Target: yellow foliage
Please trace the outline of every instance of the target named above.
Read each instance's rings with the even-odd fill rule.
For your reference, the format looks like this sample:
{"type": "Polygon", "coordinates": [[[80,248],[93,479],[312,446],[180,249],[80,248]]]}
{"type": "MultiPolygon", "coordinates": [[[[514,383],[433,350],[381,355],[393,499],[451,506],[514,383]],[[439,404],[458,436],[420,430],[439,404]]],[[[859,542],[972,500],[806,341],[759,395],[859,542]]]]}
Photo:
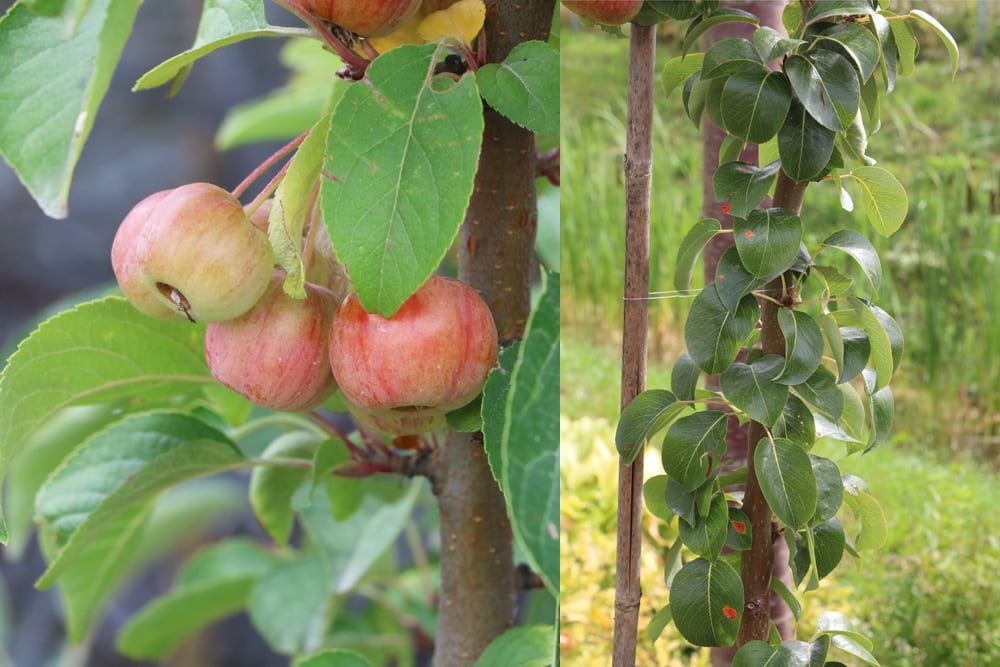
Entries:
{"type": "Polygon", "coordinates": [[[451,38],[470,45],[483,27],[485,18],[485,5],[483,0],[459,0],[445,8],[425,15],[418,13],[392,33],[379,37],[369,38],[369,42],[380,54],[404,44],[422,44],[428,42],[436,42],[442,39],[451,38]]]}

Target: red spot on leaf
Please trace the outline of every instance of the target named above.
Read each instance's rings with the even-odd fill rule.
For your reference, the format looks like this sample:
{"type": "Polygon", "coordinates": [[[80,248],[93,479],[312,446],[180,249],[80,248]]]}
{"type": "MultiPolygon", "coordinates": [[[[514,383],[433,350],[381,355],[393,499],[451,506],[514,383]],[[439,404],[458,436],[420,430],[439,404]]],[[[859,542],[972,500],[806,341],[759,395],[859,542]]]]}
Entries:
{"type": "Polygon", "coordinates": [[[755,236],[755,233],[751,230],[747,230],[744,234],[745,239],[746,238],[751,238],[755,236]]]}
{"type": "Polygon", "coordinates": [[[725,279],[725,274],[719,274],[718,279],[721,280],[725,279]]]}
{"type": "Polygon", "coordinates": [[[723,609],[723,613],[728,619],[733,620],[737,618],[738,612],[732,606],[726,605],[723,609]]]}
{"type": "Polygon", "coordinates": [[[747,528],[745,523],[740,521],[732,522],[734,528],[737,532],[742,534],[746,532],[747,528]]]}
{"type": "Polygon", "coordinates": [[[731,206],[729,202],[726,202],[726,203],[722,205],[721,209],[723,213],[728,213],[730,210],[731,206]]]}

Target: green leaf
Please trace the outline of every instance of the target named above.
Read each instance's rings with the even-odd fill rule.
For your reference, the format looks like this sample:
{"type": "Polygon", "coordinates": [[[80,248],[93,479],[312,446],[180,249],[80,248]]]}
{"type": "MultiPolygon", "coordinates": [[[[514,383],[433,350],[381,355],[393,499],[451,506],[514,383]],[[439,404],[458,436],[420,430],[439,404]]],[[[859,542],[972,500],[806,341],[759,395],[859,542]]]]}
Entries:
{"type": "Polygon", "coordinates": [[[50,318],[20,344],[0,376],[0,478],[8,461],[22,449],[31,433],[63,408],[72,405],[128,400],[118,407],[125,411],[148,409],[153,401],[182,396],[186,392],[193,393],[216,383],[207,368],[203,350],[204,327],[186,322],[161,322],[142,315],[121,297],[109,297],[83,304],[50,318]]]}
{"type": "Polygon", "coordinates": [[[804,400],[812,405],[834,422],[840,419],[844,405],[843,396],[838,389],[835,376],[826,367],[820,366],[812,376],[805,382],[792,387],[804,400]]]}
{"type": "Polygon", "coordinates": [[[316,645],[323,637],[331,600],[330,590],[331,572],[321,555],[313,553],[303,555],[293,560],[278,563],[259,579],[251,592],[248,610],[253,625],[275,651],[286,653],[299,653],[316,645]]]}
{"type": "Polygon", "coordinates": [[[781,307],[778,311],[778,321],[786,343],[786,353],[783,370],[773,381],[788,385],[797,385],[809,379],[820,365],[823,355],[823,336],[819,326],[813,316],[801,311],[781,307]]]}
{"type": "Polygon", "coordinates": [[[643,485],[643,503],[645,508],[656,517],[666,522],[671,522],[675,516],[666,501],[665,495],[668,478],[666,475],[656,475],[646,480],[643,485]]]}
{"type": "Polygon", "coordinates": [[[735,508],[728,508],[728,523],[725,541],[725,546],[734,551],[741,551],[749,549],[752,541],[752,534],[751,525],[747,516],[742,510],[735,508]]]}
{"type": "Polygon", "coordinates": [[[684,352],[674,364],[671,370],[671,390],[678,400],[694,400],[697,385],[700,375],[700,371],[688,353],[684,352]]]}
{"type": "Polygon", "coordinates": [[[673,90],[682,85],[693,75],[701,70],[704,54],[698,53],[674,57],[664,65],[661,76],[661,83],[665,96],[669,97],[673,90]]]}
{"type": "Polygon", "coordinates": [[[796,535],[796,539],[799,543],[796,550],[794,568],[798,586],[810,570],[810,558],[814,555],[815,576],[819,581],[829,575],[839,564],[843,556],[846,542],[844,530],[840,521],[835,517],[814,527],[805,528],[808,537],[803,537],[802,533],[796,535]],[[806,543],[811,540],[811,545],[806,543]]]}
{"type": "Polygon", "coordinates": [[[553,592],[558,590],[559,560],[558,528],[559,524],[559,409],[559,273],[545,274],[543,290],[529,319],[511,379],[499,459],[489,451],[490,463],[507,500],[516,541],[526,554],[531,565],[553,592]]]}
{"type": "Polygon", "coordinates": [[[174,588],[145,606],[128,620],[117,637],[116,648],[125,655],[136,660],[161,660],[167,658],[181,643],[184,639],[204,626],[226,617],[244,608],[256,581],[268,571],[275,561],[275,557],[248,539],[236,538],[206,548],[189,560],[178,574],[174,588]]]}
{"type": "Polygon", "coordinates": [[[730,133],[752,143],[762,143],[776,135],[782,125],[790,107],[792,96],[788,81],[782,73],[767,71],[755,71],[751,72],[736,72],[727,79],[721,96],[721,113],[724,128],[730,133]]]}
{"type": "Polygon", "coordinates": [[[696,519],[694,525],[690,525],[686,522],[679,522],[679,537],[687,548],[693,553],[710,561],[714,561],[718,558],[725,543],[729,525],[729,511],[724,493],[716,493],[712,498],[707,517],[696,519]]]}
{"type": "Polygon", "coordinates": [[[796,640],[786,640],[778,646],[774,646],[759,640],[753,640],[742,646],[733,658],[732,667],[811,667],[809,660],[809,644],[796,640]]]}
{"type": "Polygon", "coordinates": [[[865,302],[855,297],[846,297],[851,310],[839,310],[831,313],[839,325],[860,327],[867,335],[871,350],[870,361],[877,375],[876,391],[885,387],[891,379],[894,369],[894,360],[892,346],[888,334],[879,319],[865,302]]]}
{"type": "Polygon", "coordinates": [[[482,103],[472,75],[465,76],[458,82],[433,72],[444,45],[403,45],[377,57],[368,68],[365,85],[350,86],[334,112],[328,137],[321,193],[323,215],[339,259],[346,264],[364,309],[388,317],[432,274],[453,242],[464,217],[473,186],[483,131],[482,103]]]}
{"type": "Polygon", "coordinates": [[[879,549],[885,542],[888,535],[887,525],[883,509],[877,501],[869,492],[866,484],[859,478],[853,475],[843,475],[843,483],[845,491],[844,501],[852,511],[855,521],[860,527],[854,543],[855,548],[859,551],[879,549]]]}
{"type": "Polygon", "coordinates": [[[856,179],[861,186],[863,206],[869,221],[879,234],[887,237],[894,233],[904,221],[908,210],[908,199],[904,188],[891,173],[879,167],[866,167],[855,168],[848,176],[856,179]]]}
{"type": "Polygon", "coordinates": [[[704,289],[695,297],[685,324],[685,338],[690,356],[703,371],[710,374],[717,374],[729,367],[739,351],[741,344],[750,334],[759,317],[759,307],[755,298],[749,295],[740,301],[734,313],[729,311],[721,301],[717,291],[713,289],[704,289]]]}
{"type": "Polygon", "coordinates": [[[706,245],[721,229],[721,224],[716,218],[701,219],[688,232],[682,240],[678,249],[674,285],[677,290],[690,290],[695,263],[706,245]]]}
{"type": "Polygon", "coordinates": [[[889,22],[897,48],[898,59],[897,64],[897,73],[901,76],[910,76],[915,69],[915,60],[919,47],[911,25],[904,21],[894,20],[889,22]]]}
{"type": "Polygon", "coordinates": [[[897,48],[893,32],[887,18],[879,13],[872,13],[871,18],[871,25],[880,43],[881,52],[880,69],[884,79],[885,87],[885,92],[891,92],[895,84],[897,65],[897,48]]]}
{"type": "Polygon", "coordinates": [[[806,43],[802,40],[789,38],[785,35],[768,26],[761,26],[753,34],[753,45],[761,60],[766,63],[773,61],[789,53],[797,47],[806,43]]]}
{"type": "Polygon", "coordinates": [[[789,268],[797,256],[802,238],[802,223],[799,217],[793,213],[781,208],[755,209],[745,218],[735,218],[733,228],[735,245],[739,253],[742,264],[751,274],[759,278],[769,277],[780,273],[789,268]]]}
{"type": "Polygon", "coordinates": [[[167,489],[186,480],[243,466],[246,462],[233,445],[221,434],[196,419],[177,413],[154,413],[137,415],[117,423],[89,439],[68,459],[38,493],[38,515],[60,548],[35,586],[44,589],[59,579],[66,606],[70,636],[78,641],[84,635],[104,598],[118,584],[129,565],[155,500],[167,489]]]}
{"type": "Polygon", "coordinates": [[[490,643],[475,663],[475,667],[547,667],[552,664],[555,629],[549,625],[531,625],[508,629],[490,643]]]}
{"type": "Polygon", "coordinates": [[[778,146],[783,171],[794,181],[806,181],[816,179],[827,166],[833,154],[836,133],[818,123],[798,102],[791,105],[784,124],[778,134],[778,146]]]}
{"type": "Polygon", "coordinates": [[[0,97],[0,154],[10,165],[47,216],[64,219],[68,214],[68,194],[74,170],[131,29],[140,0],[93,0],[69,31],[63,17],[41,17],[19,3],[7,10],[0,20],[0,97]]]}
{"type": "Polygon", "coordinates": [[[875,449],[887,439],[894,419],[894,396],[889,386],[873,392],[875,380],[869,368],[865,370],[864,374],[866,393],[868,400],[868,411],[871,418],[872,426],[869,436],[867,445],[864,451],[866,453],[875,449]]]}
{"type": "Polygon", "coordinates": [[[890,347],[893,361],[893,367],[898,368],[902,358],[904,341],[902,331],[897,322],[884,310],[875,304],[869,303],[868,306],[879,322],[885,331],[890,343],[890,347]]]}
{"type": "Polygon", "coordinates": [[[874,13],[868,0],[824,0],[810,6],[805,17],[805,23],[809,25],[828,18],[855,15],[865,16],[874,13]]]}
{"type": "Polygon", "coordinates": [[[959,63],[959,52],[957,44],[955,40],[947,29],[938,21],[934,17],[922,10],[914,9],[909,12],[909,17],[917,20],[933,30],[943,42],[951,60],[953,80],[957,74],[959,63]]]}
{"type": "Polygon", "coordinates": [[[848,60],[831,50],[820,49],[811,52],[809,56],[794,55],[787,58],[784,65],[791,86],[799,100],[812,117],[825,127],[836,132],[844,131],[856,114],[860,104],[860,84],[857,73],[848,60]]]}
{"type": "MultiPolygon", "coordinates": [[[[250,480],[249,499],[255,515],[262,528],[280,545],[286,545],[293,527],[294,519],[292,499],[298,489],[310,475],[309,468],[275,465],[261,465],[254,468],[250,480]]],[[[271,442],[259,457],[261,461],[296,459],[311,462],[322,438],[308,431],[299,430],[283,434],[271,442]]]]}
{"type": "Polygon", "coordinates": [[[815,513],[818,499],[818,490],[809,455],[795,442],[781,438],[763,438],[758,443],[754,452],[755,471],[764,496],[776,516],[789,527],[796,528],[804,526],[815,513]]]}
{"type": "Polygon", "coordinates": [[[683,88],[682,99],[685,112],[692,121],[696,128],[700,128],[703,113],[706,107],[707,97],[711,82],[699,80],[699,76],[697,72],[689,77],[685,83],[683,88]]]}
{"type": "Polygon", "coordinates": [[[559,54],[546,42],[534,40],[520,43],[511,50],[502,63],[488,63],[478,70],[476,77],[482,97],[492,108],[517,124],[538,134],[558,136],[560,123],[559,96],[559,54]]]}
{"type": "Polygon", "coordinates": [[[701,70],[701,80],[707,80],[728,75],[738,71],[766,71],[765,63],[748,40],[741,38],[726,38],[715,43],[705,52],[701,70]]]}
{"type": "Polygon", "coordinates": [[[743,587],[739,574],[727,561],[722,559],[712,562],[699,558],[687,563],[675,576],[669,598],[675,625],[685,639],[698,646],[730,646],[735,640],[743,610],[743,587]]]}
{"type": "Polygon", "coordinates": [[[772,432],[775,437],[781,437],[794,441],[808,451],[816,441],[816,430],[814,417],[806,404],[796,395],[790,393],[781,415],[772,428],[772,432]]]}
{"type": "Polygon", "coordinates": [[[835,517],[843,502],[843,483],[841,473],[835,462],[827,458],[810,455],[810,459],[818,488],[818,499],[815,515],[811,517],[810,524],[814,526],[825,522],[835,517]]]}
{"type": "Polygon", "coordinates": [[[840,371],[837,382],[842,383],[852,380],[860,374],[867,364],[870,357],[871,349],[870,342],[866,333],[857,327],[842,327],[836,330],[843,348],[842,360],[839,365],[840,371]]]}
{"type": "Polygon", "coordinates": [[[720,165],[713,176],[713,187],[716,199],[728,201],[730,207],[728,213],[735,218],[744,218],[761,204],[773,185],[780,167],[780,161],[775,161],[761,168],[743,161],[733,161],[720,165]]]}
{"type": "Polygon", "coordinates": [[[176,93],[194,62],[203,57],[225,46],[256,37],[283,37],[301,35],[300,31],[274,26],[267,23],[263,4],[257,0],[206,0],[194,43],[191,48],[165,61],[142,76],[134,85],[133,91],[146,90],[171,83],[171,94],[176,93]]]}
{"type": "Polygon", "coordinates": [[[820,247],[828,247],[838,249],[849,255],[861,270],[873,294],[879,289],[882,278],[882,269],[880,259],[876,250],[869,240],[859,233],[852,230],[839,230],[823,241],[820,247]]]}
{"type": "Polygon", "coordinates": [[[788,396],[788,386],[775,382],[775,378],[781,371],[784,361],[779,355],[766,355],[756,359],[752,364],[734,363],[719,376],[720,387],[728,400],[754,420],[770,427],[781,415],[788,396]]]}
{"type": "Polygon", "coordinates": [[[371,663],[362,655],[354,651],[346,649],[326,649],[295,660],[292,667],[373,667],[371,663]]]}
{"type": "MultiPolygon", "coordinates": [[[[687,491],[681,483],[675,479],[668,477],[664,491],[664,500],[672,513],[690,525],[694,525],[697,519],[696,515],[697,493],[687,491]]],[[[704,486],[713,486],[713,482],[710,482],[704,486]]]]}
{"type": "Polygon", "coordinates": [[[824,284],[824,290],[828,296],[841,296],[846,294],[853,286],[853,279],[845,275],[835,268],[830,266],[825,266],[816,264],[812,266],[811,275],[817,275],[824,284]]]}
{"type": "Polygon", "coordinates": [[[749,273],[743,265],[736,246],[730,246],[725,250],[716,267],[716,276],[713,284],[720,300],[729,312],[735,312],[742,299],[754,290],[767,282],[767,278],[759,278],[749,273]]]}
{"type": "Polygon", "coordinates": [[[771,582],[771,590],[779,596],[788,606],[797,622],[800,619],[802,614],[802,608],[801,604],[794,593],[777,577],[772,577],[771,582]]]}
{"type": "Polygon", "coordinates": [[[724,453],[728,416],[725,412],[711,410],[698,412],[678,419],[669,429],[664,439],[661,454],[664,470],[670,478],[680,483],[686,491],[693,491],[704,484],[711,468],[711,457],[718,459],[724,453]]]}
{"type": "Polygon", "coordinates": [[[713,27],[725,23],[738,22],[759,25],[759,18],[754,14],[734,8],[715,9],[711,14],[696,18],[689,25],[682,42],[682,49],[685,53],[702,34],[713,27]]]}
{"type": "Polygon", "coordinates": [[[677,404],[677,399],[671,392],[664,390],[647,390],[636,396],[622,412],[615,435],[616,447],[624,462],[630,464],[653,436],[666,427],[686,409],[686,404],[677,404]]]}
{"type": "Polygon", "coordinates": [[[862,83],[868,80],[878,65],[881,53],[878,39],[866,28],[856,23],[849,22],[836,25],[824,31],[821,36],[836,43],[853,62],[858,71],[862,83]]]}
{"type": "Polygon", "coordinates": [[[656,611],[646,628],[646,638],[652,643],[659,639],[663,631],[672,621],[672,611],[669,604],[656,611]]]}

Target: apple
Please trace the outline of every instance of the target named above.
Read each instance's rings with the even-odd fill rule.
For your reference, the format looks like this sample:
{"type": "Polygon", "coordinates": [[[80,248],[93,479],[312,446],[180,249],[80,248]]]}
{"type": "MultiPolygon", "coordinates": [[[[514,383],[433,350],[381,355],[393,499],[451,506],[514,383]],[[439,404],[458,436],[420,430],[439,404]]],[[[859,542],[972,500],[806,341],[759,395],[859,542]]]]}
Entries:
{"type": "MultiPolygon", "coordinates": [[[[337,258],[326,227],[321,221],[317,221],[318,226],[312,238],[312,251],[308,253],[306,247],[301,248],[305,259],[305,281],[325,287],[333,293],[338,305],[350,290],[350,280],[345,267],[337,258]]],[[[264,202],[249,216],[252,223],[266,235],[269,230],[269,217],[274,199],[269,199],[264,202]]]]}
{"type": "Polygon", "coordinates": [[[614,26],[626,24],[637,15],[643,4],[643,0],[562,0],[565,6],[578,15],[604,25],[614,26]]]}
{"type": "Polygon", "coordinates": [[[381,36],[392,32],[414,14],[421,4],[421,0],[303,0],[300,4],[302,9],[326,21],[364,37],[381,36]]]}
{"type": "Polygon", "coordinates": [[[137,204],[121,223],[112,244],[111,257],[114,272],[124,295],[139,310],[158,319],[215,322],[238,317],[250,309],[267,289],[273,268],[272,250],[266,235],[251,224],[238,200],[228,192],[210,183],[192,183],[170,190],[154,193],[137,204]]]}
{"type": "Polygon", "coordinates": [[[443,426],[445,414],[470,402],[480,393],[490,369],[495,366],[498,352],[497,331],[489,308],[471,287],[455,279],[432,276],[389,318],[366,312],[355,293],[349,294],[334,315],[329,344],[330,364],[343,396],[361,419],[378,430],[395,436],[432,431],[443,426]]]}
{"type": "Polygon", "coordinates": [[[307,411],[320,405],[336,390],[336,384],[328,362],[328,338],[332,318],[338,302],[328,289],[309,283],[305,284],[306,296],[304,300],[297,300],[285,294],[282,287],[284,272],[275,271],[267,291],[252,309],[235,320],[208,324],[205,338],[205,355],[212,375],[222,384],[262,407],[284,411],[307,411]]]}

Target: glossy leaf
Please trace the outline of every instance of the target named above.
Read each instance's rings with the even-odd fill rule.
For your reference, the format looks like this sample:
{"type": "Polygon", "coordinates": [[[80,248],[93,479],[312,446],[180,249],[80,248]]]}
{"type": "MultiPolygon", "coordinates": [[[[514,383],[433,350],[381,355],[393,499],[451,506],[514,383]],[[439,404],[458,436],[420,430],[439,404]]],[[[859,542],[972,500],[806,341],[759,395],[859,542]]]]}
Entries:
{"type": "Polygon", "coordinates": [[[805,17],[806,24],[810,25],[824,19],[853,15],[869,15],[874,13],[868,0],[825,0],[810,6],[805,17]]]}
{"type": "Polygon", "coordinates": [[[799,100],[811,116],[823,126],[835,132],[844,131],[856,114],[860,104],[860,84],[857,73],[846,59],[832,50],[816,49],[807,56],[794,55],[787,58],[784,65],[791,87],[799,100]]]}
{"type": "Polygon", "coordinates": [[[735,312],[742,299],[754,290],[767,282],[767,278],[759,278],[749,273],[744,267],[741,261],[738,250],[735,246],[730,246],[725,251],[717,264],[715,281],[705,289],[711,289],[713,285],[720,300],[729,312],[735,312]]]}
{"type": "Polygon", "coordinates": [[[721,103],[721,113],[724,128],[730,133],[752,143],[761,143],[776,135],[783,122],[791,103],[791,90],[784,75],[779,72],[763,71],[736,72],[727,79],[722,92],[721,103]]]}
{"type": "Polygon", "coordinates": [[[776,275],[789,268],[799,252],[803,232],[801,219],[793,213],[781,208],[753,210],[747,218],[736,218],[733,225],[735,245],[739,253],[742,265],[753,275],[760,278],[776,275]]]}
{"type": "Polygon", "coordinates": [[[869,221],[878,233],[886,237],[894,233],[904,222],[908,209],[908,199],[904,188],[891,173],[879,167],[866,167],[855,168],[849,175],[857,180],[861,188],[863,208],[869,221]]]}
{"type": "Polygon", "coordinates": [[[715,289],[703,289],[693,301],[685,326],[685,338],[689,353],[696,364],[705,372],[711,374],[718,374],[727,368],[735,358],[743,342],[750,334],[759,317],[759,307],[755,298],[749,295],[740,301],[734,313],[730,312],[721,301],[715,289]]]}
{"type": "Polygon", "coordinates": [[[872,27],[879,41],[882,55],[880,62],[880,69],[883,79],[885,92],[890,92],[894,89],[897,70],[897,48],[895,42],[894,35],[887,18],[878,12],[870,15],[872,27]]]}
{"type": "Polygon", "coordinates": [[[843,296],[852,288],[854,283],[853,279],[845,275],[834,267],[815,264],[811,270],[811,275],[817,275],[824,284],[826,292],[828,296],[843,296]]]}
{"type": "Polygon", "coordinates": [[[871,346],[867,334],[861,329],[854,327],[840,327],[838,331],[843,347],[843,361],[840,367],[840,374],[837,381],[841,383],[852,380],[860,374],[870,360],[871,346]]]}
{"type": "Polygon", "coordinates": [[[869,308],[878,320],[884,330],[889,340],[893,363],[893,368],[898,368],[902,358],[904,342],[902,330],[899,325],[891,315],[875,304],[868,304],[869,308]]]}
{"type": "Polygon", "coordinates": [[[805,525],[814,514],[817,506],[818,490],[809,455],[797,444],[790,440],[779,438],[770,439],[764,438],[758,442],[754,452],[755,471],[764,496],[776,516],[789,527],[797,528],[805,525]]]}
{"type": "Polygon", "coordinates": [[[834,517],[825,522],[814,527],[805,528],[806,533],[812,533],[806,538],[801,534],[796,534],[797,545],[794,568],[798,586],[810,570],[810,559],[815,556],[814,564],[815,568],[814,575],[821,580],[830,574],[839,564],[843,556],[846,542],[844,530],[840,521],[834,517]]]}
{"type": "Polygon", "coordinates": [[[721,559],[712,562],[699,558],[686,563],[674,579],[670,591],[670,604],[677,629],[687,641],[699,646],[729,646],[734,642],[743,611],[743,588],[739,573],[726,561],[721,559]]]}
{"type": "Polygon", "coordinates": [[[754,640],[742,646],[733,659],[731,667],[811,667],[809,661],[809,644],[798,640],[786,640],[776,647],[762,641],[754,640]]]}
{"type": "Polygon", "coordinates": [[[692,491],[704,484],[710,470],[712,458],[718,459],[724,451],[728,417],[726,413],[718,411],[701,411],[676,420],[668,430],[663,442],[661,456],[664,470],[670,478],[680,483],[686,491],[692,491]]]}
{"type": "Polygon", "coordinates": [[[866,28],[856,23],[850,22],[835,25],[822,33],[823,37],[836,43],[853,62],[858,71],[861,82],[866,82],[873,73],[878,65],[881,54],[878,39],[866,28]]]}
{"type": "Polygon", "coordinates": [[[682,50],[686,52],[700,36],[713,27],[725,23],[738,22],[759,25],[759,17],[749,12],[733,8],[721,8],[713,11],[708,15],[694,19],[688,27],[683,39],[682,50]]]}
{"type": "Polygon", "coordinates": [[[892,377],[894,366],[894,361],[892,345],[886,330],[868,304],[855,297],[847,297],[847,302],[851,309],[832,312],[834,318],[840,325],[859,327],[866,333],[870,346],[870,362],[877,375],[876,391],[886,386],[892,377]]]}
{"type": "Polygon", "coordinates": [[[72,27],[61,16],[43,17],[35,14],[21,3],[11,4],[0,19],[0,139],[0,154],[10,165],[47,216],[64,219],[68,214],[68,195],[73,173],[132,27],[140,0],[93,0],[72,27]]]}
{"type": "Polygon", "coordinates": [[[879,390],[874,390],[875,380],[873,372],[869,369],[865,369],[864,376],[864,382],[868,404],[868,410],[871,420],[871,427],[867,445],[864,451],[868,452],[876,448],[884,442],[888,436],[894,419],[894,397],[890,387],[885,387],[879,390]]]}
{"type": "Polygon", "coordinates": [[[753,39],[754,48],[763,62],[768,63],[777,59],[789,53],[800,45],[805,44],[803,40],[790,38],[774,29],[767,26],[762,26],[754,32],[753,39]]]}
{"type": "Polygon", "coordinates": [[[742,551],[750,548],[752,536],[752,530],[749,519],[742,510],[734,508],[728,508],[728,519],[729,517],[725,542],[726,547],[735,551],[742,551]]]}
{"type": "Polygon", "coordinates": [[[693,400],[695,396],[698,380],[700,376],[700,370],[687,352],[684,352],[674,364],[671,370],[671,390],[678,400],[693,400]]]}
{"type": "Polygon", "coordinates": [[[820,247],[828,247],[837,249],[847,254],[854,260],[864,276],[867,284],[874,294],[879,289],[882,278],[882,269],[880,259],[876,250],[869,240],[861,234],[852,230],[839,230],[825,239],[820,247]]]}
{"type": "Polygon", "coordinates": [[[668,481],[667,475],[654,475],[646,480],[643,484],[643,505],[652,515],[665,522],[671,522],[675,516],[666,501],[666,488],[668,481]]]}
{"type": "Polygon", "coordinates": [[[674,57],[665,64],[661,76],[661,83],[665,96],[669,97],[673,90],[682,85],[693,75],[701,70],[704,54],[697,53],[674,57]]]}
{"type": "Polygon", "coordinates": [[[713,218],[699,220],[683,238],[677,252],[676,267],[674,285],[677,290],[690,290],[695,264],[706,245],[721,229],[721,223],[713,218]]]}
{"type": "Polygon", "coordinates": [[[724,76],[740,71],[751,72],[749,71],[765,70],[765,64],[748,40],[741,38],[725,38],[715,43],[705,52],[701,72],[701,79],[706,80],[724,76]]]}
{"type": "Polygon", "coordinates": [[[802,614],[802,606],[794,593],[777,577],[772,577],[771,582],[771,590],[779,596],[789,608],[797,622],[800,619],[802,614]]]}
{"type": "Polygon", "coordinates": [[[631,463],[639,452],[647,445],[650,439],[676,419],[687,406],[677,403],[677,397],[669,391],[653,389],[645,391],[636,396],[622,412],[616,431],[615,440],[618,453],[626,464],[631,463]]]}
{"type": "Polygon", "coordinates": [[[548,625],[528,625],[508,629],[493,640],[486,648],[475,663],[474,667],[507,667],[511,665],[522,667],[547,667],[552,664],[555,628],[548,625]]]}
{"type": "MultiPolygon", "coordinates": [[[[296,491],[310,477],[308,468],[276,465],[262,465],[254,468],[250,480],[249,499],[258,522],[277,544],[285,545],[290,537],[294,521],[292,499],[296,491]]],[[[321,439],[311,432],[301,430],[283,434],[270,443],[261,454],[259,458],[263,461],[296,459],[306,461],[312,460],[321,439]]]]}
{"type": "Polygon", "coordinates": [[[949,55],[951,61],[953,80],[957,73],[959,62],[959,50],[956,42],[950,33],[939,21],[929,14],[922,10],[914,9],[909,12],[910,17],[922,23],[932,29],[942,41],[949,55]]]}
{"type": "Polygon", "coordinates": [[[693,123],[696,128],[700,127],[703,114],[705,110],[706,102],[710,81],[701,81],[697,71],[687,79],[684,85],[682,99],[685,112],[693,123]]]}
{"type": "Polygon", "coordinates": [[[810,525],[817,525],[825,522],[835,517],[843,502],[843,483],[840,471],[835,462],[827,458],[810,455],[810,459],[815,477],[817,482],[818,496],[816,511],[810,521],[810,525]]]}
{"type": "Polygon", "coordinates": [[[696,519],[693,525],[683,522],[679,522],[679,537],[691,552],[712,562],[717,559],[725,543],[729,525],[728,505],[724,494],[718,493],[712,497],[709,510],[706,517],[696,519]]]}
{"type": "MultiPolygon", "coordinates": [[[[672,513],[690,525],[694,525],[697,519],[696,507],[698,494],[691,491],[687,491],[681,483],[672,477],[667,479],[664,489],[664,500],[672,513]]],[[[712,486],[710,483],[705,486],[712,486]]]]}
{"type": "Polygon", "coordinates": [[[881,506],[870,493],[866,484],[854,475],[843,475],[843,483],[845,491],[844,502],[852,511],[855,522],[860,528],[854,542],[855,548],[859,551],[879,549],[885,542],[888,535],[888,530],[885,515],[881,506]]]}
{"type": "Polygon", "coordinates": [[[784,124],[778,134],[778,147],[783,170],[792,180],[799,181],[813,180],[819,176],[827,166],[833,153],[836,133],[818,123],[797,101],[791,105],[784,124]]]}
{"type": "Polygon", "coordinates": [[[812,316],[804,312],[787,308],[779,308],[778,313],[778,322],[786,343],[786,353],[783,370],[773,381],[788,385],[797,385],[809,379],[820,365],[823,355],[823,336],[819,326],[812,316]]]}
{"type": "Polygon", "coordinates": [[[897,72],[899,76],[907,77],[913,73],[915,66],[915,59],[919,48],[919,44],[914,34],[913,29],[908,21],[890,20],[890,25],[897,48],[898,59],[897,64],[897,72]]]}
{"type": "Polygon", "coordinates": [[[323,217],[340,260],[346,264],[364,309],[388,317],[432,274],[451,245],[464,218],[473,186],[483,131],[482,103],[472,74],[457,82],[434,71],[442,45],[420,46],[404,45],[379,56],[367,70],[366,85],[349,87],[334,112],[328,137],[321,192],[323,217]]]}
{"type": "Polygon", "coordinates": [[[482,66],[475,75],[482,97],[491,107],[517,124],[538,134],[558,135],[560,122],[559,97],[559,55],[548,43],[536,40],[530,40],[516,45],[501,63],[489,63],[482,66]]]}
{"type": "Polygon", "coordinates": [[[816,430],[814,417],[806,404],[797,396],[793,394],[789,394],[781,415],[772,427],[772,432],[775,437],[780,437],[792,440],[807,450],[811,448],[816,440],[816,430]]]}
{"type": "Polygon", "coordinates": [[[746,218],[752,210],[758,207],[767,195],[775,181],[780,167],[780,161],[775,161],[761,168],[743,161],[732,161],[720,165],[713,176],[713,186],[716,199],[726,201],[729,205],[729,214],[736,218],[746,218]]]}
{"type": "Polygon", "coordinates": [[[837,387],[836,378],[829,370],[821,365],[807,381],[793,387],[797,394],[834,422],[840,419],[843,410],[844,400],[842,395],[837,387]]]}
{"type": "Polygon", "coordinates": [[[781,371],[783,359],[776,355],[767,355],[757,359],[751,364],[735,362],[719,376],[720,387],[728,400],[753,419],[769,427],[780,417],[788,396],[788,386],[775,382],[775,378],[781,371]]]}

